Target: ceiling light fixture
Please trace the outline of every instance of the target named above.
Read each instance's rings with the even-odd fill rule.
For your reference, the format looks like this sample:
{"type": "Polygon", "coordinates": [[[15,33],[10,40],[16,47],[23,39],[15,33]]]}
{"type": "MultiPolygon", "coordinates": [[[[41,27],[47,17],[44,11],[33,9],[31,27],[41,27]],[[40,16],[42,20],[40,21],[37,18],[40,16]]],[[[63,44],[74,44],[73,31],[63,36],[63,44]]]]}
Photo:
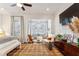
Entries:
{"type": "Polygon", "coordinates": [[[49,11],[50,9],[51,8],[46,8],[46,11],[49,11]]]}
{"type": "Polygon", "coordinates": [[[21,3],[17,3],[18,8],[19,7],[22,7],[21,3]]]}

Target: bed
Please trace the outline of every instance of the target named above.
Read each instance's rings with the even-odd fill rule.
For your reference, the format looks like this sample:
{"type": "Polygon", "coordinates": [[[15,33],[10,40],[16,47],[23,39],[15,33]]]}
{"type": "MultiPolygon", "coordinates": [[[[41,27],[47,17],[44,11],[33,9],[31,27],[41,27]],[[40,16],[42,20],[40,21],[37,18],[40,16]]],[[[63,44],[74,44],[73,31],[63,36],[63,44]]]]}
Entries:
{"type": "Polygon", "coordinates": [[[8,53],[17,47],[21,45],[21,44],[18,39],[18,38],[11,36],[6,36],[4,37],[0,37],[0,56],[7,56],[8,53]]]}

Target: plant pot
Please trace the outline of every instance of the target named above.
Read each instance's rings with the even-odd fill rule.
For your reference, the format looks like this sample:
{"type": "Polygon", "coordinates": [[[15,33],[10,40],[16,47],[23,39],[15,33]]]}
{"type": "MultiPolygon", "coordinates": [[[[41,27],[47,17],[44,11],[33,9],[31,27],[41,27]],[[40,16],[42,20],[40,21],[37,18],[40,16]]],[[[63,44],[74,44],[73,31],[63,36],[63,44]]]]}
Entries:
{"type": "Polygon", "coordinates": [[[48,49],[51,50],[52,50],[52,42],[49,42],[48,45],[48,49]]]}
{"type": "Polygon", "coordinates": [[[67,42],[67,40],[66,39],[62,39],[63,42],[67,42]]]}

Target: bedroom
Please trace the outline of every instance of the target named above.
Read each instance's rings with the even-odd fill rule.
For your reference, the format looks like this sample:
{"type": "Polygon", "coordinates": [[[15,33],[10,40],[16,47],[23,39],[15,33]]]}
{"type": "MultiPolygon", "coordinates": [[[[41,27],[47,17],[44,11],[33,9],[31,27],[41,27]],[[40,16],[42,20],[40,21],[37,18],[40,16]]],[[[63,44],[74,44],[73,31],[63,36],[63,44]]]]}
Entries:
{"type": "MultiPolygon", "coordinates": [[[[36,43],[42,42],[42,36],[46,35],[47,36],[43,38],[47,39],[48,38],[47,35],[50,36],[51,36],[50,34],[54,35],[58,34],[62,34],[62,28],[61,28],[62,26],[59,21],[59,14],[63,12],[65,10],[73,4],[71,3],[32,3],[32,7],[25,6],[22,2],[21,6],[22,4],[25,9],[22,9],[20,5],[18,7],[18,3],[17,5],[16,3],[15,6],[11,6],[15,4],[13,3],[0,3],[0,38],[1,36],[0,40],[1,44],[6,42],[9,40],[10,42],[11,43],[9,43],[3,44],[4,45],[6,46],[6,45],[7,44],[7,46],[9,45],[10,45],[9,47],[6,47],[4,48],[4,47],[5,46],[0,45],[1,46],[0,49],[1,49],[0,51],[1,54],[0,55],[6,55],[16,47],[20,46],[19,48],[23,49],[21,48],[23,43],[25,47],[26,46],[32,46],[28,44],[28,35],[31,34],[36,40],[33,41],[36,43]],[[10,39],[14,40],[14,41],[10,41],[11,40],[10,39]],[[3,51],[5,53],[1,53],[3,51]],[[3,50],[3,49],[3,48],[5,49],[3,50]],[[37,40],[38,39],[40,40],[37,40]]],[[[34,55],[49,55],[51,54],[44,54],[44,53],[43,51],[43,54],[39,53],[37,54],[37,53],[34,55]]],[[[30,55],[32,54],[28,54],[29,52],[25,54],[23,55],[30,55]]],[[[39,48],[38,46],[40,46],[41,48],[41,46],[37,44],[36,46],[39,48]]],[[[34,50],[33,53],[33,55],[35,50],[33,49],[32,49],[30,50],[34,50]]],[[[46,39],[44,43],[48,41],[46,39]]],[[[34,45],[32,44],[35,48],[35,43],[34,45]]],[[[60,54],[58,55],[63,55],[59,52],[60,54]]],[[[45,52],[48,53],[47,50],[45,52]]],[[[19,54],[22,55],[24,54],[19,54]]],[[[31,42],[30,40],[29,42],[31,42]]]]}

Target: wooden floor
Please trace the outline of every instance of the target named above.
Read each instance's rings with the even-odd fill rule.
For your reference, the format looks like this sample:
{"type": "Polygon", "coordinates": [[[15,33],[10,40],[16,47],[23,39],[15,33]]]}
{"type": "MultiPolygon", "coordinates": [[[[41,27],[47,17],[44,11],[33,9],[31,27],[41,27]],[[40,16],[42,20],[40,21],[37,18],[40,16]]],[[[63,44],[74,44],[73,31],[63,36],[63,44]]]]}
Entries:
{"type": "Polygon", "coordinates": [[[8,56],[62,56],[64,55],[60,52],[58,50],[56,47],[52,47],[54,48],[50,51],[47,47],[46,45],[38,43],[34,43],[30,44],[23,44],[22,43],[21,48],[17,49],[14,50],[9,53],[8,52],[8,56]]]}

